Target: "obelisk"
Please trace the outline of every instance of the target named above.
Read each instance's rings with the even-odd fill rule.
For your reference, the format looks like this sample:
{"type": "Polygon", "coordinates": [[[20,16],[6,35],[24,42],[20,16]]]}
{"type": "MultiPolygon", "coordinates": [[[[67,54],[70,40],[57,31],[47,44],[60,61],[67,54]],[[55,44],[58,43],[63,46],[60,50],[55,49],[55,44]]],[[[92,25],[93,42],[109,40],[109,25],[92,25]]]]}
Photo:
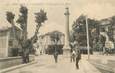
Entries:
{"type": "Polygon", "coordinates": [[[65,41],[64,48],[63,49],[65,53],[69,52],[70,49],[69,44],[69,18],[70,12],[69,14],[69,9],[70,8],[66,7],[66,10],[64,14],[65,16],[65,41]]]}

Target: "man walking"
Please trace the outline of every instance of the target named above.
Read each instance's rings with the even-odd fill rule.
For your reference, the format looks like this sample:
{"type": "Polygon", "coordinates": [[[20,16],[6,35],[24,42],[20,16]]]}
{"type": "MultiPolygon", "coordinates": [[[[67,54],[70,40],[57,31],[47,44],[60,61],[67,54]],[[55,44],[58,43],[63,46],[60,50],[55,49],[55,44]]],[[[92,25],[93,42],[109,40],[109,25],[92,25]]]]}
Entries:
{"type": "Polygon", "coordinates": [[[79,69],[79,62],[81,58],[81,53],[79,49],[76,54],[76,62],[75,66],[76,64],[76,69],[79,69]]]}
{"type": "Polygon", "coordinates": [[[54,52],[54,56],[55,62],[56,64],[58,61],[58,52],[56,52],[58,51],[54,52]]]}
{"type": "Polygon", "coordinates": [[[75,62],[76,51],[75,50],[76,42],[74,41],[75,42],[71,42],[70,45],[71,48],[70,53],[70,60],[71,62],[75,62]]]}
{"type": "Polygon", "coordinates": [[[55,63],[59,62],[58,61],[58,49],[57,51],[58,47],[56,44],[54,47],[54,52],[53,56],[54,54],[55,63]]]}
{"type": "Polygon", "coordinates": [[[75,62],[75,59],[76,53],[74,49],[71,54],[71,62],[75,62]]]}

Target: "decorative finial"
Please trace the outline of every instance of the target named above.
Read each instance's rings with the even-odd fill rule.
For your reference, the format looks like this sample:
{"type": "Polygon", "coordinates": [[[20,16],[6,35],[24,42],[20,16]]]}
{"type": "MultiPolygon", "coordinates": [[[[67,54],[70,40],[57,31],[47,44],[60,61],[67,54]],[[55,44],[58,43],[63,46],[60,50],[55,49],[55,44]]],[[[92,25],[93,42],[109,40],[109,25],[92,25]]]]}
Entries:
{"type": "Polygon", "coordinates": [[[66,12],[63,14],[68,15],[70,14],[69,11],[69,7],[64,8],[66,9],[66,12]]]}

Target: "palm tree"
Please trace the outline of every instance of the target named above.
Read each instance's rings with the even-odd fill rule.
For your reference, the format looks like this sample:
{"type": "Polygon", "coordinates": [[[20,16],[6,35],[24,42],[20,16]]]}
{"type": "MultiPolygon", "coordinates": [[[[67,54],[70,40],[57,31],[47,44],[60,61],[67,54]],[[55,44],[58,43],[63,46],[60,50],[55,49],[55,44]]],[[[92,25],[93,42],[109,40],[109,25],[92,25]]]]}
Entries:
{"type": "Polygon", "coordinates": [[[47,20],[47,16],[45,15],[48,13],[44,12],[45,11],[41,9],[40,12],[35,13],[35,19],[36,17],[35,22],[37,23],[36,28],[36,33],[34,34],[37,34],[39,29],[42,25],[42,23],[43,23],[47,20]]]}
{"type": "Polygon", "coordinates": [[[23,40],[26,40],[27,38],[27,23],[28,15],[28,11],[27,7],[23,6],[21,6],[20,11],[21,15],[20,13],[18,20],[16,21],[19,25],[20,23],[21,30],[22,28],[23,36],[23,40]]]}
{"type": "MultiPolygon", "coordinates": [[[[17,38],[19,37],[16,35],[15,36],[22,48],[22,58],[24,63],[25,63],[28,61],[25,62],[25,60],[28,60],[29,63],[29,49],[31,49],[33,44],[37,42],[38,38],[37,36],[39,29],[42,25],[42,23],[44,23],[47,19],[46,12],[43,11],[45,10],[40,10],[40,12],[34,14],[37,16],[35,18],[37,19],[35,20],[37,24],[36,26],[36,30],[34,35],[29,39],[27,37],[27,19],[28,15],[26,14],[28,14],[28,10],[25,6],[21,6],[20,11],[21,15],[19,15],[19,19],[16,21],[19,25],[20,23],[20,26],[22,30],[23,33],[21,38],[17,38]]],[[[6,14],[7,18],[6,18],[8,22],[12,25],[13,29],[14,29],[15,24],[14,23],[14,17],[15,15],[11,12],[7,12],[6,14]]],[[[15,31],[14,32],[15,34],[15,31]]]]}
{"type": "Polygon", "coordinates": [[[11,12],[7,11],[6,14],[7,18],[6,16],[7,21],[13,25],[14,24],[14,20],[15,14],[14,14],[11,12]]]}
{"type": "Polygon", "coordinates": [[[15,14],[14,14],[11,12],[7,11],[6,14],[7,18],[6,16],[7,21],[11,24],[13,28],[14,37],[15,39],[15,26],[14,22],[15,14]]]}
{"type": "Polygon", "coordinates": [[[33,37],[31,39],[33,43],[35,43],[37,39],[37,36],[39,29],[42,25],[47,19],[46,12],[43,12],[45,11],[41,9],[39,12],[35,13],[35,19],[36,17],[35,22],[37,23],[35,33],[33,37]]]}

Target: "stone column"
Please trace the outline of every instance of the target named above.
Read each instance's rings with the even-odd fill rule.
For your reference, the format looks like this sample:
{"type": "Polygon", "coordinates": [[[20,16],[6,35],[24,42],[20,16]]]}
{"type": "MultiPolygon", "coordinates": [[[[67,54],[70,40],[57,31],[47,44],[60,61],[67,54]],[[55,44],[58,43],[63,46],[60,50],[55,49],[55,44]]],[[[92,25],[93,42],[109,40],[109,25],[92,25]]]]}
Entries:
{"type": "Polygon", "coordinates": [[[63,49],[65,50],[63,51],[68,51],[70,49],[69,44],[69,17],[70,13],[69,12],[69,8],[67,6],[66,11],[64,14],[66,18],[65,23],[66,21],[65,32],[65,44],[63,49]]]}

